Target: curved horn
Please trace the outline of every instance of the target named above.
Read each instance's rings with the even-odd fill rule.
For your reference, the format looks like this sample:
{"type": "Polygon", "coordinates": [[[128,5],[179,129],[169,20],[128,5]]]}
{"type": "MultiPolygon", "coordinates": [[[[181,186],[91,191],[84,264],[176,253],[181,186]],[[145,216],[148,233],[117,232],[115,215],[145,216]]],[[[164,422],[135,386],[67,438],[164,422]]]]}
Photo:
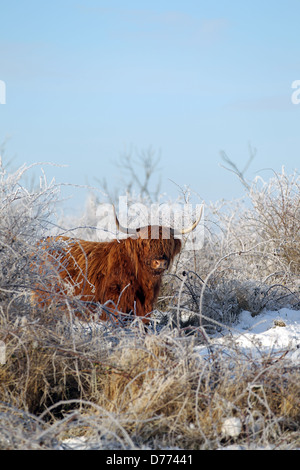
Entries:
{"type": "Polygon", "coordinates": [[[136,235],[137,234],[137,230],[135,229],[123,227],[119,222],[116,212],[115,207],[113,204],[113,209],[115,218],[115,222],[118,230],[121,232],[128,234],[132,234],[136,235]]]}
{"type": "Polygon", "coordinates": [[[203,203],[201,206],[200,213],[198,217],[194,223],[190,226],[186,228],[177,231],[181,234],[187,234],[194,230],[195,228],[199,223],[202,217],[203,211],[203,203]]]}

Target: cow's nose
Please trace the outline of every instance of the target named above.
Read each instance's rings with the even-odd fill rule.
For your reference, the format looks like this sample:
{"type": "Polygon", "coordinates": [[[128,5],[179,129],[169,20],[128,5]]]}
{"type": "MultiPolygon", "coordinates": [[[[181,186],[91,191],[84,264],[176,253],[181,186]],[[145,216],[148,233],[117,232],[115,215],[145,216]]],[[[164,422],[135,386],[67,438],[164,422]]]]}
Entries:
{"type": "Polygon", "coordinates": [[[163,259],[161,260],[153,260],[153,264],[152,265],[154,269],[167,269],[168,265],[168,261],[163,259]]]}

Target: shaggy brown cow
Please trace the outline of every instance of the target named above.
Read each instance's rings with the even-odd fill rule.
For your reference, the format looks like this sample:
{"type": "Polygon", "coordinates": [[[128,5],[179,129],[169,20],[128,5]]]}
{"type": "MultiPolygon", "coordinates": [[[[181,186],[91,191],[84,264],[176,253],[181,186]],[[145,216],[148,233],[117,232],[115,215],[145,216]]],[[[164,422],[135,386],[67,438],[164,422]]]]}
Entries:
{"type": "MultiPolygon", "coordinates": [[[[121,313],[142,317],[145,324],[149,321],[147,317],[152,311],[158,296],[163,274],[181,249],[181,240],[175,237],[180,233],[189,233],[194,229],[201,219],[201,214],[192,226],[179,232],[171,228],[156,225],[142,227],[135,229],[128,229],[121,226],[115,213],[115,219],[118,230],[130,234],[129,238],[104,242],[94,242],[74,239],[66,237],[59,237],[54,240],[58,241],[63,240],[64,242],[56,252],[51,246],[50,253],[54,260],[59,260],[59,275],[63,283],[58,290],[67,292],[67,286],[72,286],[72,294],[81,300],[93,303],[105,304],[102,310],[101,319],[106,320],[111,312],[115,316],[121,313]]],[[[43,297],[40,290],[36,295],[40,301],[43,297]]]]}

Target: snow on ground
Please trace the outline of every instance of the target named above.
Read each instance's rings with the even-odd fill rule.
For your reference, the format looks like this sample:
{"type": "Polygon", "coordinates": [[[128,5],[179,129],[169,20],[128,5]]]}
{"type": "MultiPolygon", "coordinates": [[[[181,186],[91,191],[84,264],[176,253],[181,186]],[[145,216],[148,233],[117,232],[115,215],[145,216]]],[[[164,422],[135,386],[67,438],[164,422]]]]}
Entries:
{"type": "MultiPolygon", "coordinates": [[[[232,339],[237,347],[249,356],[253,358],[269,355],[279,355],[286,354],[286,358],[289,358],[293,365],[300,364],[300,311],[283,308],[278,311],[265,311],[265,312],[253,317],[250,312],[245,311],[240,314],[238,321],[231,330],[232,339]]],[[[216,340],[217,343],[224,344],[229,337],[225,336],[216,340]]]]}

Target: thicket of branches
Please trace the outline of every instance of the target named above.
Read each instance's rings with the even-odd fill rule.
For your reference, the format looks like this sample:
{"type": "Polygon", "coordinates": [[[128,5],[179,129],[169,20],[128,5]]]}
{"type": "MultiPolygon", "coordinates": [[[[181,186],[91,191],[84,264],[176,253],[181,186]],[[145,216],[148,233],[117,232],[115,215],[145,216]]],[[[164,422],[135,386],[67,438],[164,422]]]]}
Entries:
{"type": "MultiPolygon", "coordinates": [[[[67,438],[79,436],[95,448],[159,448],[215,449],[231,441],[224,431],[224,419],[238,416],[242,427],[235,441],[247,447],[270,444],[282,448],[299,447],[299,370],[285,359],[285,353],[249,358],[231,340],[216,348],[210,340],[211,333],[231,325],[242,310],[249,310],[255,316],[265,308],[277,309],[285,305],[299,310],[299,252],[300,248],[299,175],[276,174],[267,183],[258,178],[246,188],[248,203],[223,202],[205,206],[204,248],[196,251],[183,251],[167,275],[151,328],[145,333],[138,319],[124,329],[109,323],[86,323],[75,318],[74,311],[85,307],[80,302],[67,296],[60,304],[54,301],[46,307],[32,304],[29,298],[36,283],[48,285],[50,275],[55,278],[56,273],[40,268],[43,258],[43,245],[37,242],[52,231],[53,224],[60,225],[53,212],[59,196],[59,189],[54,182],[48,183],[43,171],[38,187],[29,191],[22,182],[25,167],[11,173],[2,165],[0,169],[0,345],[5,345],[5,358],[0,365],[0,449],[31,449],[68,447],[67,438]]],[[[91,227],[98,224],[95,210],[89,210],[87,218],[79,218],[81,236],[94,237],[91,227]]],[[[189,191],[182,193],[182,200],[186,203],[189,191]]],[[[150,200],[145,189],[143,200],[150,200]]],[[[153,168],[149,154],[148,168],[153,168]]]]}

